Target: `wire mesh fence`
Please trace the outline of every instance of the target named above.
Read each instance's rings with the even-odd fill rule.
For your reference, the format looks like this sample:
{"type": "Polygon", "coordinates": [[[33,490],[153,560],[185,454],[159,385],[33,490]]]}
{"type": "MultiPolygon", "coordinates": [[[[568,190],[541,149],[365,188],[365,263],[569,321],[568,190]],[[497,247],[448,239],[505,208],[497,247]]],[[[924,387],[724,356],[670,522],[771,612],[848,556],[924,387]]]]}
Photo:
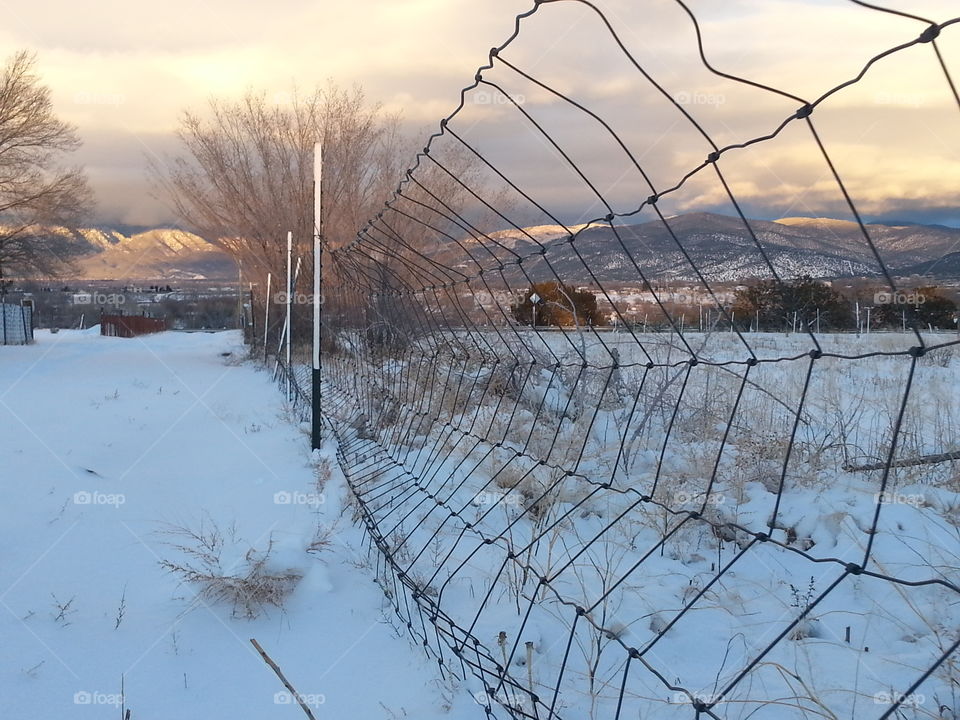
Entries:
{"type": "Polygon", "coordinates": [[[291,409],[295,416],[303,423],[312,417],[312,369],[301,362],[291,362],[289,366],[283,358],[275,359],[274,378],[285,393],[291,409]]]}
{"type": "Polygon", "coordinates": [[[0,301],[0,345],[12,345],[29,344],[33,339],[33,305],[21,305],[5,304],[0,301]]]}
{"type": "Polygon", "coordinates": [[[312,334],[309,324],[312,319],[312,308],[305,303],[292,301],[285,291],[268,294],[263,290],[250,288],[244,327],[244,340],[250,349],[251,357],[262,363],[286,397],[291,413],[301,422],[308,422],[312,416],[313,381],[308,340],[312,334]]]}
{"type": "MultiPolygon", "coordinates": [[[[670,3],[692,40],[688,51],[702,77],[786,109],[768,126],[721,127],[670,85],[671,72],[643,58],[609,15],[584,0],[544,0],[517,17],[513,34],[492,52],[379,214],[350,242],[325,248],[322,409],[376,556],[376,579],[406,627],[436,659],[443,674],[467,686],[487,718],[669,718],[958,717],[959,563],[955,336],[927,332],[914,307],[903,309],[904,332],[870,336],[822,333],[813,306],[794,306],[786,335],[737,321],[726,288],[730,278],[676,208],[709,200],[742,239],[737,260],[776,290],[798,275],[746,209],[742,156],[758,157],[789,135],[855,229],[862,264],[889,294],[902,292],[841,168],[819,119],[864,83],[882,84],[906,53],[922,53],[954,116],[960,103],[941,44],[960,19],[933,20],[860,2],[849,3],[864,16],[893,20],[901,40],[861,59],[851,74],[809,96],[722,70],[710,62],[698,16],[683,2],[670,3]],[[573,81],[550,79],[538,23],[571,6],[582,12],[578,27],[629,68],[636,92],[590,93],[573,81]],[[697,291],[701,313],[694,324],[669,301],[643,240],[653,226],[697,291]],[[646,120],[647,101],[670,119],[656,143],[686,163],[679,171],[609,113],[617,105],[646,120]],[[579,191],[584,218],[570,223],[569,200],[544,189],[551,183],[579,191]],[[647,331],[630,308],[630,296],[643,293],[660,332],[647,331]]],[[[309,408],[307,377],[283,368],[302,407],[309,408]]]]}

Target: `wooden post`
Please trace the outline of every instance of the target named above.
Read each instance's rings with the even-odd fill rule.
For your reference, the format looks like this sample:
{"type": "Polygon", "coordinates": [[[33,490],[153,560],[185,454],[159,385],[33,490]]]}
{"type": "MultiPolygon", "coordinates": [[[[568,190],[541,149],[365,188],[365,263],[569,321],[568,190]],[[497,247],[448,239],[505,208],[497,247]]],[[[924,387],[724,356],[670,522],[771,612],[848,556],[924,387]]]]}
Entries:
{"type": "Polygon", "coordinates": [[[291,695],[298,703],[310,720],[316,720],[312,712],[303,700],[301,695],[295,689],[285,677],[278,665],[274,662],[255,639],[251,637],[250,641],[262,658],[274,672],[291,695]]]}

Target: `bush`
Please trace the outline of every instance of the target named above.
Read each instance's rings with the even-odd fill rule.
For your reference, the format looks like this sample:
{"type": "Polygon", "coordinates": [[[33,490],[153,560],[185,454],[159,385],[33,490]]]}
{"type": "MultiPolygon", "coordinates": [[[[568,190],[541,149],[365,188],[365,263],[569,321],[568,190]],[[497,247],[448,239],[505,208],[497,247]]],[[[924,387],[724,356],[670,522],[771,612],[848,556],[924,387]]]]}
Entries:
{"type": "Polygon", "coordinates": [[[199,596],[207,602],[232,606],[232,616],[255,619],[270,605],[280,609],[302,578],[302,574],[295,569],[271,570],[273,542],[271,537],[265,550],[261,551],[251,547],[243,552],[242,560],[235,563],[236,567],[224,568],[223,554],[228,550],[237,550],[237,539],[232,533],[229,547],[223,533],[216,523],[208,519],[198,531],[180,526],[171,526],[163,533],[176,539],[168,544],[183,556],[179,561],[162,559],[160,565],[186,582],[199,587],[199,596]]]}
{"type": "Polygon", "coordinates": [[[900,328],[904,321],[909,325],[914,325],[922,329],[929,327],[936,329],[952,329],[956,327],[955,321],[957,306],[955,302],[944,295],[941,289],[934,287],[921,287],[917,289],[896,294],[883,293],[891,297],[901,297],[908,302],[881,304],[874,308],[872,324],[876,327],[900,328]]]}
{"type": "Polygon", "coordinates": [[[848,304],[840,294],[827,285],[806,276],[785,283],[773,280],[764,280],[736,292],[732,310],[740,325],[745,329],[758,320],[759,327],[754,329],[765,331],[779,331],[792,327],[796,315],[796,328],[799,332],[806,326],[814,327],[819,316],[820,330],[846,329],[853,325],[853,314],[848,304]]]}
{"type": "Polygon", "coordinates": [[[534,294],[540,297],[536,305],[536,325],[541,326],[574,326],[581,327],[590,325],[597,326],[606,324],[606,319],[598,310],[596,295],[588,291],[575,290],[557,282],[535,283],[525,294],[523,300],[511,306],[511,311],[514,317],[521,325],[534,325],[534,304],[531,299],[534,294]]]}

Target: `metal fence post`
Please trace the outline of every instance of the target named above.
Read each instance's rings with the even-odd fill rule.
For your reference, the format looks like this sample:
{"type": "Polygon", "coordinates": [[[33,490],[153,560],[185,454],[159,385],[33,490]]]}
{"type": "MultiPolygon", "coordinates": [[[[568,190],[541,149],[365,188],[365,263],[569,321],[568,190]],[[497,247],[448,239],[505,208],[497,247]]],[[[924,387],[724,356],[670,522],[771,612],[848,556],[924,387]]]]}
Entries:
{"type": "Polygon", "coordinates": [[[263,355],[263,360],[266,365],[268,358],[268,340],[269,318],[270,295],[271,291],[272,274],[268,272],[265,300],[264,321],[263,344],[264,342],[263,355]]]}
{"type": "Polygon", "coordinates": [[[321,445],[321,389],[322,377],[321,352],[322,330],[322,184],[322,144],[317,142],[314,149],[314,215],[313,220],[314,234],[313,257],[313,346],[312,379],[312,417],[311,448],[318,449],[321,445]]]}
{"type": "Polygon", "coordinates": [[[287,268],[286,291],[286,350],[285,354],[286,368],[286,396],[288,401],[292,399],[291,388],[292,358],[291,352],[292,338],[292,296],[293,290],[292,267],[292,232],[288,231],[287,236],[287,268]]]}

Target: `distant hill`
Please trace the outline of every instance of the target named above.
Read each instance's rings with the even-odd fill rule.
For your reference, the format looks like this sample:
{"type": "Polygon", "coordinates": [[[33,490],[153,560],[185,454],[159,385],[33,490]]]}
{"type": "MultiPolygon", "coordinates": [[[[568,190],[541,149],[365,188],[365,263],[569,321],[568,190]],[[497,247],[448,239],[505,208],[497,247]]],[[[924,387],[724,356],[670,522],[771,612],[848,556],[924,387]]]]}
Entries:
{"type": "Polygon", "coordinates": [[[85,246],[79,259],[80,277],[87,279],[150,279],[235,279],[238,267],[231,257],[224,251],[201,237],[182,230],[163,228],[148,229],[138,228],[101,228],[81,229],[71,234],[73,239],[85,246]],[[128,235],[122,230],[135,231],[128,235]]]}
{"type": "Polygon", "coordinates": [[[960,278],[960,251],[950,253],[934,260],[927,261],[910,266],[906,266],[898,269],[901,274],[906,275],[928,275],[933,278],[960,278]]]}
{"type": "MultiPolygon", "coordinates": [[[[775,221],[750,220],[756,242],[739,218],[709,213],[677,215],[668,220],[675,239],[660,221],[615,226],[615,231],[605,225],[586,228],[576,237],[574,254],[562,226],[536,226],[525,231],[547,249],[544,256],[535,255],[523,261],[523,271],[535,280],[552,277],[547,262],[564,278],[590,280],[584,262],[601,282],[638,282],[637,266],[650,279],[694,281],[697,277],[690,261],[710,281],[736,281],[753,277],[769,277],[768,260],[783,278],[807,274],[821,278],[880,275],[879,265],[858,223],[826,218],[786,218],[775,221]]],[[[888,268],[895,275],[930,274],[934,277],[960,277],[960,230],[938,225],[904,225],[870,224],[867,231],[888,268]]],[[[495,269],[501,263],[507,264],[507,278],[522,283],[524,277],[515,264],[516,256],[528,256],[539,250],[536,243],[522,231],[511,230],[491,234],[495,242],[465,240],[465,245],[484,268],[495,269]]],[[[464,262],[464,254],[456,245],[446,243],[431,251],[435,258],[470,274],[478,270],[476,262],[464,262]]]]}
{"type": "MultiPolygon", "coordinates": [[[[493,242],[461,241],[477,261],[470,261],[460,247],[450,241],[423,249],[436,260],[472,275],[478,271],[477,264],[494,271],[503,262],[508,280],[523,284],[526,274],[536,280],[553,278],[547,262],[563,277],[578,284],[592,281],[584,262],[599,281],[636,284],[639,279],[636,264],[648,279],[697,281],[691,261],[709,281],[726,282],[768,276],[767,259],[784,278],[807,274],[820,278],[879,276],[880,268],[858,224],[846,220],[792,217],[774,221],[750,220],[756,243],[739,218],[709,213],[689,213],[667,219],[676,240],[659,221],[610,226],[572,226],[577,253],[572,252],[563,226],[545,225],[490,233],[493,242]],[[513,262],[524,256],[523,272],[513,262]],[[546,254],[539,256],[538,242],[546,248],[546,254]]],[[[236,264],[223,250],[197,235],[178,229],[113,226],[84,229],[71,234],[84,248],[79,264],[83,279],[233,279],[237,274],[236,264]]],[[[887,266],[894,275],[928,275],[936,279],[960,279],[960,230],[939,225],[900,224],[870,224],[867,231],[887,266]]]]}

